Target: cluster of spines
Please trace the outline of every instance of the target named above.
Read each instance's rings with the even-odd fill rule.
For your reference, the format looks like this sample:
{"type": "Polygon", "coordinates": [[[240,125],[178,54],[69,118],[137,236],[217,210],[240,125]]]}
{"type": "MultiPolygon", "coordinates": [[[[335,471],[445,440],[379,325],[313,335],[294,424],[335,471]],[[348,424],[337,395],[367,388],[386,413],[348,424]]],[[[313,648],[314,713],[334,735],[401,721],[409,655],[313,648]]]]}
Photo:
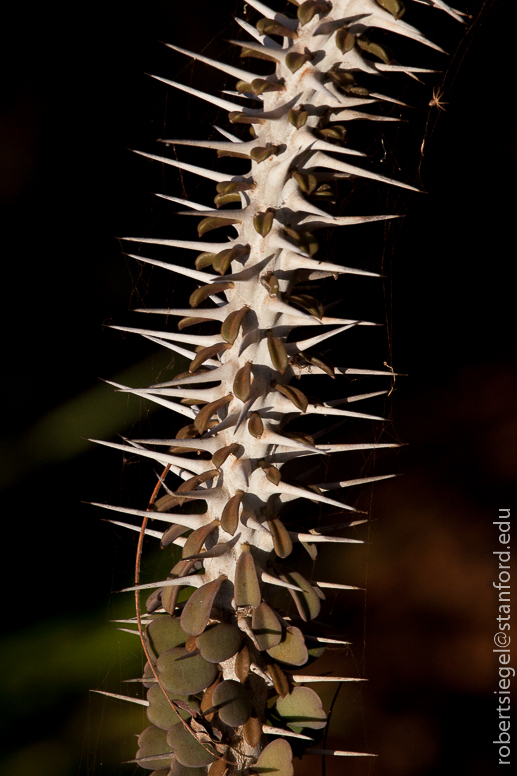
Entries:
{"type": "MultiPolygon", "coordinates": [[[[166,195],[165,199],[190,208],[186,215],[199,215],[198,237],[221,227],[233,226],[237,237],[226,241],[125,238],[199,253],[194,268],[135,255],[136,259],[188,277],[201,284],[190,294],[190,308],[139,311],[180,317],[177,332],[114,327],[139,334],[190,359],[189,371],[168,382],[137,390],[116,386],[181,414],[188,420],[173,439],[153,439],[103,444],[156,461],[166,468],[159,482],[165,493],[147,510],[98,505],[142,519],[142,525],[117,523],[160,540],[162,546],[179,545],[183,554],[166,579],[127,590],[152,589],[145,616],[138,615],[139,629],[149,661],[141,681],[148,690],[146,700],[128,698],[146,706],[150,725],[140,736],[136,762],[160,776],[192,776],[263,772],[292,776],[292,750],[285,737],[292,737],[310,753],[321,753],[309,745],[327,722],[319,697],[306,683],[362,680],[293,673],[321,655],[327,643],[345,644],[309,624],[318,617],[325,588],[350,589],[350,585],[310,581],[284,564],[297,541],[315,558],[317,543],[358,543],[352,539],[328,534],[365,521],[361,518],[303,532],[286,528],[280,511],[296,498],[355,512],[355,508],[327,495],[331,492],[391,475],[323,483],[287,482],[282,475],[282,465],[297,458],[353,450],[397,446],[392,443],[317,444],[318,435],[283,428],[307,414],[381,420],[378,416],[339,407],[386,393],[382,390],[327,402],[311,399],[292,381],[294,377],[325,375],[333,379],[343,374],[392,376],[392,372],[336,366],[315,350],[323,341],[370,322],[328,316],[320,300],[302,288],[307,282],[348,273],[375,276],[372,272],[315,259],[318,231],[330,226],[347,226],[388,219],[393,215],[333,217],[322,206],[332,198],[332,180],[360,177],[413,189],[329,154],[364,157],[346,144],[346,122],[394,120],[357,108],[393,99],[362,87],[359,76],[427,71],[398,64],[389,50],[367,37],[368,28],[380,28],[438,48],[400,18],[405,10],[400,0],[347,0],[294,2],[296,18],[276,12],[257,0],[247,1],[262,16],[255,25],[236,20],[253,40],[242,44],[241,55],[275,62],[274,73],[262,75],[169,46],[237,78],[236,90],[228,94],[263,104],[252,108],[162,78],[157,79],[228,111],[230,123],[248,125],[252,138],[246,141],[221,128],[225,141],[169,140],[165,143],[213,149],[221,156],[249,158],[252,169],[245,176],[220,173],[163,156],[142,155],[217,182],[213,208],[166,195]],[[190,334],[184,330],[207,321],[220,323],[220,334],[190,334]],[[335,327],[299,340],[289,336],[298,326],[335,327]],[[275,592],[282,589],[291,595],[297,614],[278,607],[275,592]],[[163,531],[147,527],[149,518],[168,525],[163,531]],[[173,490],[168,485],[169,474],[184,481],[173,490]],[[195,589],[186,600],[179,593],[187,588],[195,589]]],[[[461,17],[440,0],[427,0],[454,17],[461,17]]]]}

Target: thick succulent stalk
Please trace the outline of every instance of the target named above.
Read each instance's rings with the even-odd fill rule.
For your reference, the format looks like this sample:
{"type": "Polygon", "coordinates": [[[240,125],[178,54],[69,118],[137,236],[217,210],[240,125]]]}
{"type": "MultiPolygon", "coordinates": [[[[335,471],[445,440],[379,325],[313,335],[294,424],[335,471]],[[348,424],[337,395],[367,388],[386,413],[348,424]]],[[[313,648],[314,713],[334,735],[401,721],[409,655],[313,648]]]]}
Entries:
{"type": "MultiPolygon", "coordinates": [[[[392,373],[332,364],[317,351],[320,344],[368,321],[328,316],[318,298],[296,287],[331,276],[372,273],[317,258],[316,233],[330,227],[357,227],[368,222],[393,218],[391,214],[334,217],[325,206],[333,180],[361,176],[381,184],[413,188],[369,171],[360,158],[365,155],[345,144],[348,121],[381,121],[383,97],[360,86],[361,74],[380,75],[421,70],[395,63],[388,51],[367,38],[369,28],[380,28],[438,48],[400,18],[404,9],[399,0],[306,0],[286,16],[255,0],[246,1],[263,16],[254,27],[239,21],[251,40],[243,45],[242,56],[268,60],[276,66],[269,76],[214,61],[171,46],[237,78],[237,90],[251,108],[162,78],[158,79],[226,110],[236,131],[251,129],[251,140],[225,131],[221,140],[170,140],[177,145],[193,145],[252,160],[245,176],[220,173],[159,156],[145,155],[216,181],[215,207],[169,198],[193,209],[187,214],[201,216],[198,240],[125,238],[199,253],[194,267],[135,257],[194,280],[189,308],[154,311],[181,318],[176,332],[123,328],[149,337],[190,359],[189,371],[164,384],[136,390],[117,386],[183,415],[187,422],[173,439],[138,440],[127,444],[102,444],[139,454],[165,467],[162,494],[149,510],[106,508],[145,519],[138,531],[182,548],[182,557],[166,578],[134,589],[151,588],[146,614],[139,621],[148,661],[142,682],[148,691],[146,701],[150,726],[141,734],[136,762],[162,776],[261,772],[289,776],[293,771],[290,738],[310,753],[313,740],[326,725],[326,716],[314,687],[319,677],[296,673],[324,651],[327,641],[310,623],[318,616],[326,585],[306,579],[287,565],[294,543],[303,542],[311,554],[319,543],[347,543],[358,541],[334,533],[358,522],[354,508],[333,497],[336,490],[383,476],[310,485],[284,480],[282,465],[298,458],[395,445],[370,443],[321,444],[303,432],[304,415],[382,420],[377,415],[341,407],[386,392],[382,390],[327,403],[307,398],[296,378],[320,375],[338,379],[344,374],[388,375],[392,373]],[[325,534],[290,530],[281,517],[283,507],[297,498],[303,507],[307,500],[346,511],[325,534]],[[205,240],[205,233],[231,224],[236,235],[225,243],[205,240]],[[293,598],[296,614],[277,605],[277,592],[284,587],[293,598]],[[218,334],[189,334],[190,325],[217,322],[218,334]],[[313,336],[296,336],[297,327],[313,327],[313,336]],[[287,431],[284,426],[300,418],[299,431],[287,431]],[[379,113],[361,107],[379,103],[379,113]]],[[[427,1],[459,19],[441,0],[427,1]]]]}

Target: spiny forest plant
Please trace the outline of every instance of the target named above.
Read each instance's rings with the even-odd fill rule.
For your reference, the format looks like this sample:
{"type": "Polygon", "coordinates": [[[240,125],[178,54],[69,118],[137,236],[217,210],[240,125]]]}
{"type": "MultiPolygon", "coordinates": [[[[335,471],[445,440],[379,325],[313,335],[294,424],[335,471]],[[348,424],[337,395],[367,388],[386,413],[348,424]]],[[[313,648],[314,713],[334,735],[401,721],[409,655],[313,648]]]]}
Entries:
{"type": "MultiPolygon", "coordinates": [[[[254,25],[238,19],[247,39],[235,42],[250,69],[213,60],[170,44],[171,48],[237,79],[231,98],[211,95],[165,78],[157,79],[228,112],[228,125],[218,130],[222,139],[172,139],[167,143],[215,150],[218,155],[250,160],[245,172],[234,174],[188,164],[169,156],[142,154],[148,158],[206,178],[216,183],[213,207],[166,195],[199,218],[198,239],[124,238],[197,254],[194,264],[154,260],[138,254],[133,258],[191,279],[190,306],[140,311],[180,319],[176,330],[114,327],[141,335],[189,359],[188,370],[169,381],[138,390],[116,385],[184,417],[174,437],[101,444],[157,462],[163,468],[147,510],[99,504],[137,519],[137,523],[114,522],[139,532],[136,584],[136,618],[147,662],[141,682],[149,725],[140,735],[135,761],[156,776],[292,775],[293,758],[325,753],[344,757],[368,754],[319,748],[327,717],[315,688],[319,682],[362,681],[344,676],[324,676],[304,670],[330,645],[347,643],[319,618],[326,590],[342,591],[353,586],[307,579],[290,561],[297,542],[315,559],[319,545],[358,543],[341,533],[367,519],[339,496],[344,489],[392,475],[324,481],[321,472],[335,453],[398,446],[392,441],[325,443],[324,435],[343,419],[383,421],[382,417],[355,409],[356,404],[384,394],[390,371],[348,365],[345,349],[336,365],[324,352],[332,337],[350,337],[374,322],[329,314],[319,292],[319,281],[348,275],[377,276],[364,268],[362,257],[347,251],[347,236],[341,238],[343,264],[327,261],[319,250],[320,232],[336,227],[358,228],[396,215],[332,215],[333,207],[359,177],[379,186],[414,187],[368,170],[363,153],[346,142],[349,126],[394,120],[385,109],[398,101],[376,90],[372,83],[401,72],[412,77],[427,70],[399,63],[394,53],[376,39],[377,31],[392,33],[440,49],[404,20],[401,0],[291,0],[291,13],[282,13],[256,0],[246,1],[257,12],[254,25]],[[139,566],[144,536],[158,540],[163,548],[181,548],[181,555],[166,578],[139,585],[139,566]],[[385,383],[378,390],[354,394],[340,387],[340,398],[325,400],[325,384],[344,382],[344,375],[378,377],[385,383]],[[210,231],[231,226],[231,237],[221,242],[205,237],[210,231]],[[315,523],[315,504],[328,517],[315,523]],[[305,424],[310,415],[320,419],[320,428],[305,424]],[[150,591],[141,614],[140,590],[150,591]],[[296,463],[310,457],[310,466],[296,463]]],[[[460,20],[461,16],[440,0],[421,0],[460,20]]]]}

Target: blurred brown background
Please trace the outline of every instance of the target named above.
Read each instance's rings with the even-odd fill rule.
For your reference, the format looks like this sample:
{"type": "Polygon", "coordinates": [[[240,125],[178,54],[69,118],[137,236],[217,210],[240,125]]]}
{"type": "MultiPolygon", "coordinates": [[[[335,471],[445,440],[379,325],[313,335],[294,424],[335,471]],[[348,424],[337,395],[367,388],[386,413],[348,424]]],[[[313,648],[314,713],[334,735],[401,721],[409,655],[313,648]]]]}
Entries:
{"type": "MultiPolygon", "coordinates": [[[[83,436],[115,437],[116,433],[148,427],[148,407],[113,394],[97,377],[143,384],[169,364],[152,346],[105,329],[103,323],[131,324],[128,309],[137,306],[150,278],[121,256],[115,234],[171,234],[177,223],[151,191],[180,192],[179,177],[130,155],[125,148],[135,147],[157,153],[154,137],[204,137],[217,112],[195,100],[180,99],[143,75],[152,72],[209,89],[222,88],[223,78],[186,66],[186,60],[157,43],[161,39],[226,57],[237,2],[94,2],[84,5],[9,4],[4,10],[0,120],[0,196],[3,243],[3,425],[0,446],[4,544],[8,570],[2,645],[4,730],[3,771],[18,776],[110,776],[134,773],[135,766],[118,764],[131,756],[143,713],[88,693],[90,687],[122,691],[121,679],[137,675],[142,663],[136,638],[113,630],[106,620],[131,614],[131,601],[109,593],[131,581],[134,539],[103,522],[81,499],[144,504],[153,472],[82,441],[83,436]]],[[[321,667],[370,678],[367,688],[344,687],[335,702],[327,745],[379,753],[378,759],[326,761],[327,774],[393,776],[481,775],[496,771],[496,668],[492,651],[496,611],[494,548],[497,508],[512,507],[517,466],[517,429],[513,262],[514,180],[517,160],[517,130],[511,100],[512,47],[504,41],[514,4],[507,0],[486,3],[478,30],[462,46],[445,80],[445,109],[427,140],[419,177],[415,177],[423,129],[439,116],[427,106],[442,74],[424,76],[425,85],[411,83],[406,97],[415,108],[401,127],[371,141],[370,152],[380,171],[422,186],[427,195],[378,194],[379,203],[407,216],[366,248],[377,268],[384,249],[385,284],[363,303],[367,314],[389,325],[370,342],[359,366],[381,367],[384,359],[409,378],[397,378],[387,435],[410,444],[380,459],[376,471],[405,473],[355,498],[372,507],[373,523],[356,531],[369,544],[345,554],[320,553],[314,578],[331,579],[338,572],[344,581],[367,587],[367,593],[329,595],[328,612],[353,642],[349,651],[329,653],[321,667]]],[[[462,36],[459,24],[418,4],[407,16],[452,54],[462,36]]],[[[402,61],[443,68],[443,57],[409,46],[402,61]]],[[[192,199],[209,202],[200,183],[184,178],[192,199]]],[[[321,771],[321,759],[314,756],[300,773],[321,771]]],[[[149,294],[164,290],[160,275],[149,294]]],[[[331,685],[324,698],[327,710],[332,702],[331,685]]],[[[470,2],[467,9],[474,13],[484,4],[470,2]]],[[[374,459],[362,462],[370,475],[374,459]]]]}

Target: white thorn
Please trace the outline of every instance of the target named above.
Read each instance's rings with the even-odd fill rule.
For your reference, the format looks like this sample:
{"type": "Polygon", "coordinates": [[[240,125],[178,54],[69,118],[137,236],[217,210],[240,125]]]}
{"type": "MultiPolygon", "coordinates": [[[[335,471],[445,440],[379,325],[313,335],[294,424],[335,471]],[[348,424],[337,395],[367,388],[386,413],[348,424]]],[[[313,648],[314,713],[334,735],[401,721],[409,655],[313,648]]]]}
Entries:
{"type": "Polygon", "coordinates": [[[145,706],[149,706],[149,701],[145,700],[108,692],[104,691],[96,690],[89,690],[92,692],[115,698],[120,699],[137,704],[145,706]]]}

